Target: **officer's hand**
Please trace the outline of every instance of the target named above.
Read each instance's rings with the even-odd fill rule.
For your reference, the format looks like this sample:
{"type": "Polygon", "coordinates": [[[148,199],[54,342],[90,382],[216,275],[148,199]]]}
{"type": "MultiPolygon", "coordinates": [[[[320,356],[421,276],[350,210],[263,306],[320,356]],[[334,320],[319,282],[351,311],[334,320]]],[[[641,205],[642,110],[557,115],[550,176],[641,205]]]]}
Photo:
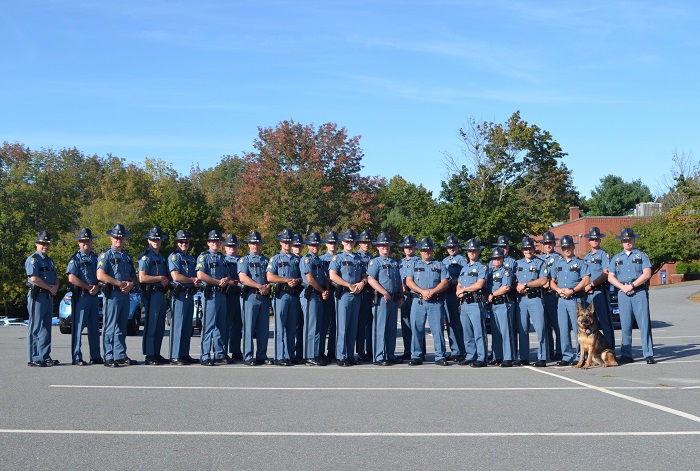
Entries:
{"type": "Polygon", "coordinates": [[[89,292],[90,295],[95,295],[97,294],[99,290],[99,286],[97,285],[90,285],[89,292]]]}
{"type": "Polygon", "coordinates": [[[422,291],[423,299],[428,300],[432,297],[433,293],[434,292],[430,289],[422,291]]]}
{"type": "Polygon", "coordinates": [[[218,285],[219,287],[223,287],[227,285],[229,280],[228,277],[224,277],[219,280],[218,285]]]}
{"type": "Polygon", "coordinates": [[[391,300],[392,298],[392,297],[388,292],[382,296],[384,297],[384,298],[387,302],[391,300]]]}
{"type": "Polygon", "coordinates": [[[165,276],[163,276],[163,278],[160,282],[160,283],[163,287],[167,287],[168,286],[170,282],[168,278],[165,276]]]}
{"type": "Polygon", "coordinates": [[[53,296],[57,293],[58,287],[58,285],[56,284],[51,286],[49,291],[51,296],[53,296]]]}
{"type": "Polygon", "coordinates": [[[260,292],[263,296],[267,296],[269,294],[270,290],[270,285],[268,284],[264,284],[266,285],[261,285],[260,292]]]}
{"type": "Polygon", "coordinates": [[[585,290],[585,292],[590,294],[591,293],[594,291],[592,287],[590,285],[586,285],[585,290]]]}
{"type": "Polygon", "coordinates": [[[189,279],[191,279],[193,284],[196,286],[198,285],[199,281],[197,277],[196,276],[191,278],[189,279]]]}
{"type": "Polygon", "coordinates": [[[292,278],[291,280],[287,282],[287,285],[292,288],[296,286],[300,283],[301,280],[298,278],[292,278]]]}
{"type": "Polygon", "coordinates": [[[488,296],[488,302],[491,303],[493,299],[493,295],[491,292],[488,296]]]}
{"type": "Polygon", "coordinates": [[[322,298],[323,300],[327,300],[329,298],[330,294],[329,290],[324,290],[322,293],[322,298]]]}
{"type": "Polygon", "coordinates": [[[403,296],[399,298],[398,303],[397,303],[399,308],[401,308],[404,302],[404,300],[403,296]]]}
{"type": "Polygon", "coordinates": [[[521,294],[525,292],[527,288],[525,287],[524,283],[518,283],[516,287],[516,291],[521,294]]]}

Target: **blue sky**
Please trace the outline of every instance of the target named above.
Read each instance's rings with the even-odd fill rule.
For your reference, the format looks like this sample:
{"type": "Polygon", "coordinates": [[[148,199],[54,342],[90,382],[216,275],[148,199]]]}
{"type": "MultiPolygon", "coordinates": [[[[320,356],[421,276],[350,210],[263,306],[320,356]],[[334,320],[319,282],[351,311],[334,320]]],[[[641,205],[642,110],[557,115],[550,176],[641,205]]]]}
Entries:
{"type": "Polygon", "coordinates": [[[413,1],[409,0],[299,1],[27,1],[5,0],[0,15],[0,141],[21,142],[33,149],[75,147],[87,154],[114,155],[140,163],[146,156],[170,162],[184,175],[195,162],[205,169],[215,165],[222,155],[251,150],[259,126],[272,126],[285,119],[317,124],[335,122],[362,138],[364,174],[390,177],[397,174],[438,194],[445,175],[444,154],[461,155],[457,133],[470,119],[503,122],[518,109],[523,119],[548,131],[569,155],[565,159],[581,196],[587,196],[605,174],[617,174],[627,181],[641,179],[656,194],[663,189],[664,176],[671,174],[673,152],[695,152],[700,149],[698,128],[700,45],[698,3],[686,1],[413,1]]]}

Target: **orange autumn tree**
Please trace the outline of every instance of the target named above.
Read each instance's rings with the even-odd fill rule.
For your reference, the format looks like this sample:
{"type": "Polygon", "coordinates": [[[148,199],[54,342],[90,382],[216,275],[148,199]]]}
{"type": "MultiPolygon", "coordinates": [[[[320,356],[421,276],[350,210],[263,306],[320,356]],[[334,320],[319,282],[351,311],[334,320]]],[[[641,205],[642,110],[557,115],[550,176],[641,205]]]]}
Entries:
{"type": "Polygon", "coordinates": [[[347,227],[368,228],[371,222],[371,216],[379,210],[376,201],[377,190],[385,183],[382,178],[361,176],[363,152],[359,144],[360,136],[349,137],[346,128],[328,122],[315,128],[313,124],[305,125],[291,121],[282,121],[274,127],[258,128],[258,135],[253,144],[255,150],[244,154],[244,171],[238,175],[235,191],[237,196],[230,208],[224,209],[222,219],[224,227],[241,236],[247,236],[251,230],[258,230],[269,240],[286,226],[304,235],[312,231],[324,233],[329,229],[343,230],[347,227]]]}

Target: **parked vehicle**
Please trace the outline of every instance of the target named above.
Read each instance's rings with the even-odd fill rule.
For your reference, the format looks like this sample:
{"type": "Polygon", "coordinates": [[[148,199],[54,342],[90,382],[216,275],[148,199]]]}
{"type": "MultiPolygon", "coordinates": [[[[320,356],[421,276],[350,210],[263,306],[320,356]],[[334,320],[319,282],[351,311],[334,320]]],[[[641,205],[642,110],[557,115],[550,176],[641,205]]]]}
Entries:
{"type": "MultiPolygon", "coordinates": [[[[127,323],[127,335],[137,335],[143,322],[142,317],[141,292],[137,289],[133,289],[130,293],[130,306],[129,315],[127,323]]],[[[59,328],[62,334],[70,334],[72,323],[72,292],[68,291],[62,299],[59,305],[59,328]]],[[[99,305],[99,323],[101,329],[104,313],[104,297],[102,292],[98,293],[99,305]]]]}
{"type": "MultiPolygon", "coordinates": [[[[609,301],[609,305],[613,321],[613,325],[615,329],[620,329],[620,315],[618,300],[618,289],[611,284],[610,283],[609,301]]],[[[633,329],[638,329],[638,325],[634,317],[632,325],[633,329]]]]}

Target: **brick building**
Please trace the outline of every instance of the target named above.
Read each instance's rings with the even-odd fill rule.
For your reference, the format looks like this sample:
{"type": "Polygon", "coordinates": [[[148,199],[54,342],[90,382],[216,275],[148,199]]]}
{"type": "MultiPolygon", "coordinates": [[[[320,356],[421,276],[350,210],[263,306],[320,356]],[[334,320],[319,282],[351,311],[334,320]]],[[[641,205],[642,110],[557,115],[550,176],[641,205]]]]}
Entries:
{"type": "MultiPolygon", "coordinates": [[[[576,243],[576,255],[582,257],[591,250],[587,240],[584,235],[588,234],[592,227],[597,227],[608,237],[613,237],[618,236],[624,227],[629,227],[633,219],[638,219],[638,216],[602,217],[581,217],[580,212],[578,207],[570,207],[569,221],[551,228],[550,231],[554,233],[557,238],[561,238],[564,235],[571,235],[576,243]]],[[[675,264],[664,264],[660,270],[653,275],[650,281],[651,285],[667,284],[676,281],[681,281],[683,277],[677,277],[671,276],[676,274],[675,268],[675,264]]]]}

